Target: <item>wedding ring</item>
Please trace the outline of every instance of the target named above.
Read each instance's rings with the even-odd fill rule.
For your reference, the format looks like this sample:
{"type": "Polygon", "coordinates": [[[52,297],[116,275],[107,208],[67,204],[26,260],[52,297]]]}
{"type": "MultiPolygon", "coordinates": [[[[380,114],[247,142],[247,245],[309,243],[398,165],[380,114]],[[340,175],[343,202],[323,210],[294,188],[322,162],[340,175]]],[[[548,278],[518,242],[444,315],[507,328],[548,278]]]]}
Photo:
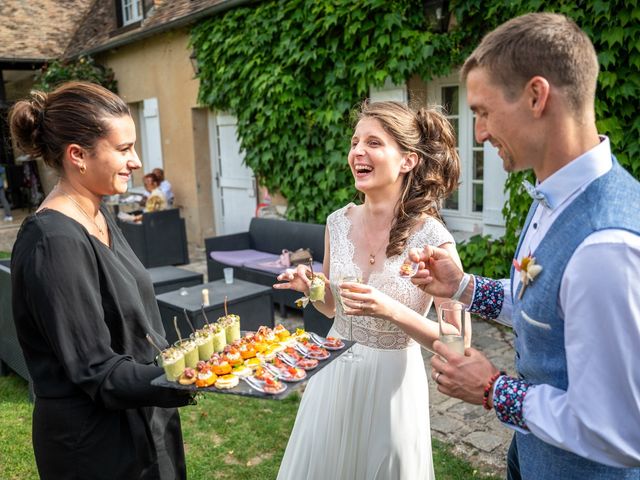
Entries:
{"type": "Polygon", "coordinates": [[[437,373],[434,380],[435,380],[436,383],[439,384],[439,377],[441,376],[442,372],[437,372],[437,373]]]}

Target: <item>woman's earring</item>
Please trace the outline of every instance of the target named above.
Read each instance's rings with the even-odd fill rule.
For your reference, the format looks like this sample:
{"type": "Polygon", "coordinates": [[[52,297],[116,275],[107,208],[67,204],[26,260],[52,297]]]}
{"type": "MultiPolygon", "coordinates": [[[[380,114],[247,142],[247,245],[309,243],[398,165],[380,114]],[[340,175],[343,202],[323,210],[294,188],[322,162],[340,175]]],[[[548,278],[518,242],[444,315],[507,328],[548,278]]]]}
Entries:
{"type": "Polygon", "coordinates": [[[79,166],[80,173],[84,175],[86,172],[86,166],[87,165],[83,164],[79,166]]]}

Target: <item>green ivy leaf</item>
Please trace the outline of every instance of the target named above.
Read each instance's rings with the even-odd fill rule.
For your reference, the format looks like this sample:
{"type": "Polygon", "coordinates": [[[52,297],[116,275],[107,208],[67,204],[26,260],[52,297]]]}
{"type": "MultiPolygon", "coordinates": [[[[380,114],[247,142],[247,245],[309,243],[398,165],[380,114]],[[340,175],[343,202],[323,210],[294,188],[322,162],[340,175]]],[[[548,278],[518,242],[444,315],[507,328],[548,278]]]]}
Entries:
{"type": "MultiPolygon", "coordinates": [[[[357,197],[346,161],[352,126],[349,112],[369,95],[369,87],[382,85],[387,77],[400,84],[417,75],[424,81],[448,75],[462,63],[484,35],[499,24],[521,13],[545,10],[564,13],[574,19],[592,38],[602,67],[595,105],[599,131],[610,136],[618,161],[637,177],[640,173],[640,123],[635,104],[640,94],[640,7],[637,0],[594,0],[590,2],[527,0],[508,2],[497,0],[452,0],[449,4],[456,23],[447,33],[435,33],[427,30],[423,2],[412,0],[319,1],[315,0],[267,0],[227,11],[199,23],[192,29],[190,46],[196,51],[201,68],[199,102],[213,109],[229,111],[238,116],[238,132],[247,163],[266,187],[288,199],[290,219],[323,223],[327,214],[357,197]]],[[[458,245],[463,265],[470,271],[497,277],[508,276],[519,233],[532,201],[520,187],[523,178],[535,181],[532,172],[509,173],[505,187],[509,198],[503,209],[507,231],[502,239],[477,236],[458,245]]]]}

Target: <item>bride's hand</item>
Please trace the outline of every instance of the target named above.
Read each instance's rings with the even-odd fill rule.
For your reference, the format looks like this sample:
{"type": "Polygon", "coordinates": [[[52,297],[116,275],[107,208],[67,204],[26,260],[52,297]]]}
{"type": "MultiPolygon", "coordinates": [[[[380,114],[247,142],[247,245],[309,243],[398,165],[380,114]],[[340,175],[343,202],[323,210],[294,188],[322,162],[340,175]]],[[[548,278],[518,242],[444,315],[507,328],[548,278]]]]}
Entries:
{"type": "Polygon", "coordinates": [[[390,319],[394,310],[395,300],[371,286],[364,284],[352,282],[344,282],[339,285],[342,302],[345,308],[345,314],[350,315],[375,317],[385,319],[390,319]]]}
{"type": "Polygon", "coordinates": [[[311,283],[310,277],[311,275],[310,269],[304,265],[299,265],[294,269],[289,269],[277,276],[277,280],[285,283],[278,283],[273,285],[273,288],[278,289],[291,289],[302,293],[308,297],[311,283]]]}

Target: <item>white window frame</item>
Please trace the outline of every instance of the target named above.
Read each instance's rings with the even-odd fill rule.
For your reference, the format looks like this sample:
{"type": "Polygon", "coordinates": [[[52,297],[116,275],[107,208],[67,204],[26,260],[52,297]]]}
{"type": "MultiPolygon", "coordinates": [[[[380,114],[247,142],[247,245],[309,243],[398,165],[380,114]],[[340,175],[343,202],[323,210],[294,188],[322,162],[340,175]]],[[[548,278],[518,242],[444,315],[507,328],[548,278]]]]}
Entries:
{"type": "Polygon", "coordinates": [[[404,103],[408,103],[408,93],[406,84],[400,85],[394,84],[390,78],[387,78],[383,86],[378,88],[370,87],[369,98],[371,102],[384,101],[395,101],[404,103]]]}
{"type": "Polygon", "coordinates": [[[142,20],[143,18],[143,11],[142,0],[121,0],[120,5],[121,5],[122,19],[123,26],[126,26],[142,20]]]}
{"type": "Polygon", "coordinates": [[[458,71],[449,76],[436,79],[428,83],[428,103],[442,105],[442,87],[453,86],[458,87],[459,96],[458,103],[459,110],[457,115],[459,123],[458,127],[459,135],[458,142],[461,165],[461,172],[458,202],[459,210],[443,209],[442,213],[448,227],[452,230],[458,230],[475,234],[479,233],[492,235],[497,238],[504,234],[504,219],[502,215],[502,209],[506,200],[504,188],[507,177],[496,149],[488,141],[481,145],[477,145],[474,140],[475,134],[474,115],[467,103],[466,85],[460,83],[458,71]],[[473,192],[473,183],[480,183],[473,179],[473,154],[474,150],[483,152],[483,207],[481,212],[472,212],[473,192]]]}
{"type": "MultiPolygon", "coordinates": [[[[428,84],[428,100],[430,104],[442,105],[442,88],[447,87],[457,87],[459,93],[458,104],[459,112],[447,112],[448,116],[457,117],[458,121],[458,149],[461,165],[460,186],[458,192],[458,210],[443,209],[442,212],[449,228],[464,231],[478,233],[482,230],[483,216],[483,211],[473,211],[473,183],[480,183],[473,179],[473,150],[482,150],[482,146],[474,146],[474,115],[468,106],[467,102],[465,85],[460,83],[458,73],[446,77],[435,79],[428,84]]],[[[482,182],[486,183],[486,172],[484,172],[482,182]]]]}
{"type": "MultiPolygon", "coordinates": [[[[432,105],[442,105],[442,87],[454,86],[458,88],[458,112],[450,112],[450,117],[458,118],[458,150],[461,162],[461,184],[458,195],[459,210],[443,209],[442,213],[449,229],[470,234],[482,233],[498,237],[504,235],[504,220],[501,212],[506,200],[504,185],[507,177],[496,149],[487,142],[482,145],[477,145],[474,140],[474,115],[467,103],[466,88],[459,80],[459,74],[455,72],[449,76],[433,80],[427,84],[427,104],[432,105]],[[481,181],[473,179],[473,151],[483,151],[483,177],[481,181]],[[473,203],[473,183],[483,183],[483,211],[472,211],[473,203]]],[[[408,92],[407,85],[396,85],[389,78],[381,88],[370,88],[370,97],[372,101],[392,100],[408,102],[408,92]]]]}

